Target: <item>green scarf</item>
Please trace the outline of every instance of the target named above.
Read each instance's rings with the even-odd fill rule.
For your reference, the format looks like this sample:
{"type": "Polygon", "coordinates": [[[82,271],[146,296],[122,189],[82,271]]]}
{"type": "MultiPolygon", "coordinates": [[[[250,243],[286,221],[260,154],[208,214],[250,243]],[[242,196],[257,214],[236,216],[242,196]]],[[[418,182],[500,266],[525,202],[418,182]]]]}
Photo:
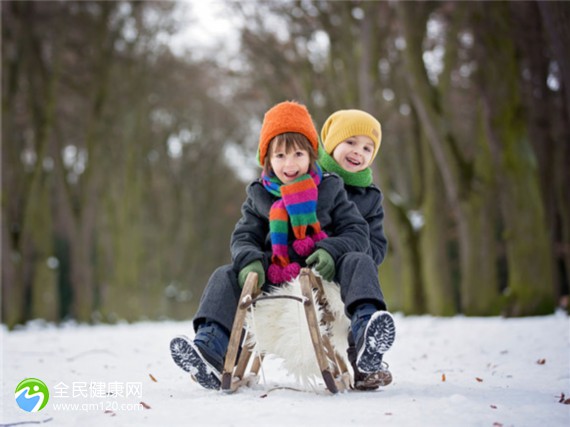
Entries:
{"type": "Polygon", "coordinates": [[[336,173],[341,177],[346,185],[361,187],[367,187],[371,185],[373,181],[372,176],[372,171],[369,167],[359,172],[353,173],[354,172],[349,172],[342,168],[331,155],[329,155],[319,144],[319,152],[318,150],[319,157],[318,162],[324,171],[336,173]]]}

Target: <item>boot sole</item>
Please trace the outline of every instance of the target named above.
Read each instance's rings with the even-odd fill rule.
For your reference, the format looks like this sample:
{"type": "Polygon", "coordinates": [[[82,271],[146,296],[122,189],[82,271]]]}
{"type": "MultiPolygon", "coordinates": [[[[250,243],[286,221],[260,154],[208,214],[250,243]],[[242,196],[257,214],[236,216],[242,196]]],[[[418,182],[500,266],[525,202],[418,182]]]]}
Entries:
{"type": "Polygon", "coordinates": [[[360,372],[369,374],[381,371],[383,354],[390,349],[395,339],[395,325],[394,320],[390,313],[381,311],[373,314],[369,321],[364,334],[364,340],[357,356],[357,366],[360,372]]]}
{"type": "Polygon", "coordinates": [[[204,388],[215,390],[220,389],[221,383],[221,375],[217,370],[204,359],[199,350],[187,337],[182,336],[172,339],[170,346],[171,355],[175,363],[183,370],[190,373],[193,379],[204,388]]]}
{"type": "Polygon", "coordinates": [[[355,381],[354,387],[356,390],[367,391],[371,391],[388,385],[393,381],[392,375],[389,371],[384,369],[374,373],[365,375],[364,378],[355,381]]]}

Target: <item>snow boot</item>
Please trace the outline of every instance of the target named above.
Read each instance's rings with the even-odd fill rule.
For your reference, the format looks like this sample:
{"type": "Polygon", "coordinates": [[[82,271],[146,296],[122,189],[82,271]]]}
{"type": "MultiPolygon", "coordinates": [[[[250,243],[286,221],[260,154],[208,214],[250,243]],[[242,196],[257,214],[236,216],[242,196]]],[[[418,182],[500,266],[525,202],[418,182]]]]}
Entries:
{"type": "Polygon", "coordinates": [[[382,364],[383,354],[390,349],[395,339],[395,326],[393,317],[388,311],[379,311],[371,304],[363,304],[356,309],[351,320],[351,328],[356,344],[356,366],[361,373],[368,374],[372,374],[378,372],[382,369],[382,364]]]}
{"type": "Polygon", "coordinates": [[[227,349],[229,341],[229,335],[223,330],[221,326],[214,322],[206,322],[198,328],[194,341],[189,340],[186,336],[180,336],[173,339],[170,344],[171,354],[175,363],[185,371],[190,373],[193,379],[203,387],[209,389],[219,389],[221,385],[221,374],[223,370],[224,359],[227,349]]]}
{"type": "Polygon", "coordinates": [[[356,364],[357,353],[352,332],[350,330],[348,337],[348,341],[349,345],[347,351],[348,359],[352,367],[354,375],[353,386],[354,389],[362,391],[372,391],[377,389],[382,386],[386,386],[390,384],[393,378],[388,365],[386,362],[382,362],[381,368],[378,372],[370,373],[369,374],[360,372],[356,364]]]}

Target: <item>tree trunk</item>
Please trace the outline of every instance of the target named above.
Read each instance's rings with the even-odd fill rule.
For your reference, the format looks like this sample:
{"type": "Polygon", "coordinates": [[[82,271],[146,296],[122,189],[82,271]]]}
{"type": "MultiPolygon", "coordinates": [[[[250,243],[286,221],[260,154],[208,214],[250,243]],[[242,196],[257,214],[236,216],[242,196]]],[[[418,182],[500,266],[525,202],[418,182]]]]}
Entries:
{"type": "MultiPolygon", "coordinates": [[[[570,142],[570,61],[567,52],[570,41],[570,7],[566,2],[538,1],[537,3],[543,23],[544,30],[548,32],[552,55],[560,69],[561,113],[562,118],[554,153],[554,204],[558,214],[555,219],[555,224],[559,234],[559,240],[555,244],[555,253],[559,262],[559,273],[564,284],[560,292],[565,293],[567,299],[570,291],[570,186],[566,184],[570,181],[570,142]]],[[[570,313],[570,303],[566,302],[568,312],[570,313]]]]}
{"type": "MultiPolygon", "coordinates": [[[[427,17],[427,13],[417,13],[418,3],[398,3],[397,7],[401,16],[407,44],[405,55],[413,104],[416,109],[443,181],[448,203],[458,225],[458,237],[459,241],[461,310],[465,313],[475,315],[493,314],[498,294],[497,277],[488,270],[483,270],[489,274],[483,275],[479,267],[495,260],[488,260],[488,249],[481,246],[489,241],[478,238],[480,229],[473,213],[482,207],[480,198],[472,189],[472,166],[459,156],[460,151],[446,123],[448,119],[444,115],[441,105],[441,95],[430,85],[422,58],[422,41],[427,17]]],[[[478,191],[484,192],[485,188],[478,191]]]]}
{"type": "Polygon", "coordinates": [[[396,261],[398,277],[393,277],[394,283],[389,283],[383,282],[383,286],[387,289],[387,296],[400,296],[401,304],[401,310],[406,314],[422,314],[426,312],[425,296],[422,278],[422,270],[420,250],[420,239],[418,230],[414,228],[408,216],[408,211],[405,206],[399,205],[394,203],[387,197],[385,201],[386,216],[390,216],[393,223],[397,224],[398,233],[391,236],[391,245],[394,258],[389,259],[389,263],[396,261]],[[399,288],[396,294],[393,289],[394,285],[399,288]]]}
{"type": "Polygon", "coordinates": [[[18,35],[21,30],[21,20],[17,18],[20,5],[13,3],[3,3],[2,8],[2,18],[8,21],[2,23],[3,78],[2,93],[2,155],[1,180],[2,190],[0,219],[1,223],[1,287],[1,307],[2,321],[10,328],[24,321],[24,289],[22,282],[21,224],[17,221],[20,205],[18,197],[23,186],[21,152],[20,142],[22,135],[14,124],[14,101],[19,90],[24,62],[22,56],[25,38],[18,35]]]}
{"type": "Polygon", "coordinates": [[[498,3],[485,10],[485,25],[478,28],[482,49],[480,53],[488,65],[481,71],[485,112],[486,128],[496,166],[500,189],[500,204],[504,227],[503,235],[508,266],[508,278],[506,315],[518,316],[551,313],[554,308],[554,293],[552,253],[536,165],[536,159],[529,142],[526,118],[521,113],[523,109],[519,79],[520,72],[519,55],[511,37],[504,37],[504,34],[512,34],[512,16],[506,4],[498,3]]]}
{"type": "Polygon", "coordinates": [[[24,292],[22,276],[22,270],[19,265],[22,263],[22,253],[12,245],[12,238],[13,232],[9,227],[7,215],[3,211],[2,218],[2,271],[1,275],[2,285],[2,293],[1,297],[2,303],[2,322],[11,328],[17,324],[21,323],[25,320],[24,305],[24,292]]]}
{"type": "MultiPolygon", "coordinates": [[[[78,196],[77,209],[71,209],[74,220],[73,236],[69,236],[70,248],[72,259],[71,270],[73,310],[74,316],[78,321],[92,322],[95,308],[96,287],[94,280],[96,243],[94,234],[98,207],[99,193],[105,177],[103,168],[98,168],[98,165],[104,164],[105,149],[107,141],[102,140],[100,136],[104,134],[105,123],[103,119],[106,105],[108,101],[110,77],[114,44],[118,34],[111,30],[112,11],[118,6],[110,2],[101,2],[101,14],[98,19],[94,42],[97,48],[95,72],[89,94],[90,111],[84,135],[88,161],[80,179],[81,191],[78,196]]],[[[71,201],[65,205],[71,208],[76,204],[71,201]]]]}
{"type": "Polygon", "coordinates": [[[496,115],[494,120],[489,116],[491,124],[489,128],[490,138],[496,146],[501,140],[503,147],[500,159],[501,180],[501,201],[500,205],[505,229],[503,233],[508,265],[508,287],[506,293],[507,301],[505,314],[515,316],[534,315],[551,313],[554,308],[554,290],[551,247],[535,161],[532,155],[523,154],[532,152],[528,141],[516,123],[502,121],[496,115]]]}
{"type": "Polygon", "coordinates": [[[452,218],[448,215],[448,211],[443,184],[427,142],[423,140],[424,172],[424,178],[425,188],[422,206],[424,224],[422,225],[420,242],[423,271],[423,279],[426,302],[427,312],[435,315],[448,316],[456,314],[458,309],[457,296],[457,291],[452,280],[452,266],[449,253],[450,240],[448,236],[452,218]]]}
{"type": "Polygon", "coordinates": [[[31,194],[31,199],[28,211],[29,218],[27,228],[29,232],[27,239],[31,251],[30,257],[26,257],[30,273],[28,286],[30,290],[29,303],[29,318],[37,318],[49,321],[59,321],[59,302],[56,277],[53,269],[48,266],[48,257],[53,256],[52,214],[49,208],[51,193],[48,178],[44,177],[39,183],[39,188],[31,194]]]}
{"type": "MultiPolygon", "coordinates": [[[[14,9],[22,30],[21,54],[23,62],[22,74],[26,82],[28,109],[31,113],[32,143],[35,160],[31,173],[24,171],[20,177],[25,183],[20,190],[24,194],[18,195],[22,198],[17,220],[19,226],[16,252],[20,254],[22,260],[16,265],[21,271],[15,275],[21,278],[21,282],[13,285],[20,288],[23,293],[23,315],[25,319],[40,317],[49,320],[56,320],[58,315],[57,306],[57,291],[54,273],[48,270],[46,261],[53,253],[53,245],[51,233],[52,220],[48,202],[51,194],[49,172],[44,172],[44,163],[53,129],[57,95],[56,89],[60,79],[59,40],[56,36],[52,48],[54,53],[51,68],[42,56],[41,45],[41,37],[32,29],[23,30],[24,25],[37,19],[34,5],[29,3],[14,9]]],[[[13,163],[15,168],[25,168],[20,158],[13,163]]],[[[16,147],[13,153],[21,153],[21,147],[16,147]]],[[[10,143],[16,143],[14,134],[10,143]]]]}

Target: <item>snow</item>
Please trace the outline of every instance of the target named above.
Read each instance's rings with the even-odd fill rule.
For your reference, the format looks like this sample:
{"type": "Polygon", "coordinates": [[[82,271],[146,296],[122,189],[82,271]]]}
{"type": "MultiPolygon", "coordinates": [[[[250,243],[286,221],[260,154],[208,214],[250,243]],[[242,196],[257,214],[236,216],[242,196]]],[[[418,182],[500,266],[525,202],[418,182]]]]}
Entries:
{"type": "Polygon", "coordinates": [[[322,389],[315,391],[298,391],[280,387],[298,388],[277,359],[265,359],[262,380],[253,388],[242,388],[234,394],[203,390],[172,362],[169,353],[169,340],[180,333],[191,335],[191,322],[163,322],[92,326],[31,324],[20,330],[8,332],[4,326],[1,330],[2,355],[2,405],[0,425],[44,423],[48,426],[111,426],[138,425],[166,426],[187,425],[278,426],[282,425],[373,426],[570,426],[570,405],[559,403],[561,393],[570,398],[570,319],[566,314],[557,313],[549,316],[517,319],[415,316],[396,315],[397,335],[395,344],[385,357],[394,376],[394,383],[375,392],[350,392],[332,395],[322,389]],[[38,413],[26,413],[15,404],[14,391],[19,382],[28,377],[40,378],[50,389],[48,405],[38,413]]]}

